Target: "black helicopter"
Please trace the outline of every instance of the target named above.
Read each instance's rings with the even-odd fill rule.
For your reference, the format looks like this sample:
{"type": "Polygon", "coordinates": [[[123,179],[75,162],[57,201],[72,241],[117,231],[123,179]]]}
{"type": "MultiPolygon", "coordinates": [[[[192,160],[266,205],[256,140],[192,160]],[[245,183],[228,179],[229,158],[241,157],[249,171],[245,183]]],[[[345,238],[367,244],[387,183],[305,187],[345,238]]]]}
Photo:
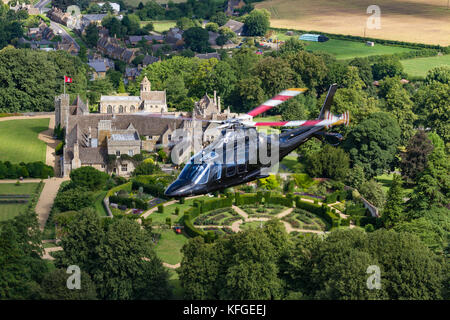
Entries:
{"type": "Polygon", "coordinates": [[[264,147],[267,156],[265,160],[276,158],[278,162],[287,155],[312,137],[324,138],[330,143],[335,145],[343,139],[339,133],[331,133],[324,131],[330,127],[341,124],[349,125],[349,113],[347,112],[339,116],[331,115],[330,108],[338,85],[334,84],[330,87],[318,118],[314,120],[309,120],[270,122],[253,122],[252,117],[260,114],[307,90],[308,89],[288,89],[249,112],[244,116],[237,118],[225,120],[218,128],[223,130],[221,136],[212,143],[193,156],[185,166],[177,178],[165,191],[166,196],[176,198],[210,193],[222,189],[245,183],[257,179],[268,177],[268,169],[275,164],[258,158],[258,154],[264,147]],[[294,127],[298,128],[283,131],[278,136],[272,135],[267,135],[256,130],[257,126],[294,127]],[[277,155],[271,154],[276,149],[277,155]]]}

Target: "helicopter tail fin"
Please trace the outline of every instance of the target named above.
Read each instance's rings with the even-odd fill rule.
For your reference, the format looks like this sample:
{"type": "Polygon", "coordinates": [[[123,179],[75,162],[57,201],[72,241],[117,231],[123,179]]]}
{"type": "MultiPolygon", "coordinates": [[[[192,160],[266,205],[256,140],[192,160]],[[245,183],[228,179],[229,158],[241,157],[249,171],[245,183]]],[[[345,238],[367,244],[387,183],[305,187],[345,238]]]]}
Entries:
{"type": "Polygon", "coordinates": [[[330,109],[332,104],[334,95],[337,89],[337,84],[332,84],[329,89],[325,100],[319,115],[318,119],[325,119],[327,118],[329,113],[330,113],[330,109]]]}

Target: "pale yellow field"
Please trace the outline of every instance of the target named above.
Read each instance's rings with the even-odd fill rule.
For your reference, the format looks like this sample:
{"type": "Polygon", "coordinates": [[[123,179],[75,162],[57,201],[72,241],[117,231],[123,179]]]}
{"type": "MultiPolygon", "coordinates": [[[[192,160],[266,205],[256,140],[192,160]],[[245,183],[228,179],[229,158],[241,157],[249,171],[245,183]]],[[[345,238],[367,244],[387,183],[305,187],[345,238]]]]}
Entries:
{"type": "Polygon", "coordinates": [[[448,0],[316,0],[269,0],[254,4],[258,8],[265,8],[271,12],[271,27],[305,30],[314,30],[332,33],[363,36],[367,18],[371,15],[366,13],[367,6],[375,4],[381,8],[381,29],[366,30],[364,34],[368,37],[432,44],[450,45],[450,11],[447,7],[448,0]]]}

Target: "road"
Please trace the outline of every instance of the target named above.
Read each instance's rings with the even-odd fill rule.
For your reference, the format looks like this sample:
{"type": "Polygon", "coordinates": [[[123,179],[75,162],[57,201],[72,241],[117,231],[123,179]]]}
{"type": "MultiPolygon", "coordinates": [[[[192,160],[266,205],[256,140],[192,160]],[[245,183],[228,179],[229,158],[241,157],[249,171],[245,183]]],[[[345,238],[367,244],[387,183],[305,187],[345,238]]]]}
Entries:
{"type": "Polygon", "coordinates": [[[43,13],[43,9],[45,8],[47,4],[51,2],[51,0],[40,0],[34,7],[39,9],[41,13],[43,13]]]}
{"type": "Polygon", "coordinates": [[[61,37],[70,41],[73,42],[78,51],[79,49],[80,51],[80,47],[73,37],[71,37],[61,25],[53,21],[50,22],[50,27],[56,32],[54,33],[61,35],[61,37]]]}

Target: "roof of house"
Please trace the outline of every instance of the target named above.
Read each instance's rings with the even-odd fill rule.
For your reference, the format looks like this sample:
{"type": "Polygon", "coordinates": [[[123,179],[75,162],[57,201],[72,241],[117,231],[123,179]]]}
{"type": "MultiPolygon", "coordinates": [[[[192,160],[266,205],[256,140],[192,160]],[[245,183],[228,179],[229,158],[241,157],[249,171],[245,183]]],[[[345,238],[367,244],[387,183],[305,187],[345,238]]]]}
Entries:
{"type": "Polygon", "coordinates": [[[87,14],[83,15],[82,19],[90,21],[101,21],[105,16],[106,18],[107,14],[87,14]]]}
{"type": "Polygon", "coordinates": [[[87,64],[90,66],[97,72],[106,72],[107,70],[105,62],[101,60],[93,60],[95,61],[91,61],[87,64]]]}
{"type": "Polygon", "coordinates": [[[222,27],[227,27],[233,31],[233,32],[237,33],[242,32],[244,25],[244,23],[234,20],[231,19],[227,21],[227,23],[222,27]]]}
{"type": "Polygon", "coordinates": [[[152,64],[159,61],[159,58],[157,57],[152,56],[148,55],[146,55],[143,60],[142,63],[145,66],[152,64]]]}

